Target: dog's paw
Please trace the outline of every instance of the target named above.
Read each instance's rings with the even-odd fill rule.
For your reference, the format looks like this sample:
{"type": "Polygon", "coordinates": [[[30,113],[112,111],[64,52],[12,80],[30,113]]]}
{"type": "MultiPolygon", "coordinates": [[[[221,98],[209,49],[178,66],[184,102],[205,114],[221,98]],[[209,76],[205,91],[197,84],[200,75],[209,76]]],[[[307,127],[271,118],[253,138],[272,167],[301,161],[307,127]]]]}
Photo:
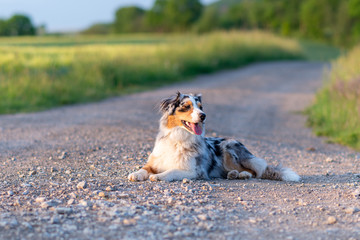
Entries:
{"type": "Polygon", "coordinates": [[[148,174],[146,170],[142,169],[139,170],[139,171],[132,173],[128,176],[128,179],[131,181],[143,181],[147,180],[148,176],[148,174]]]}
{"type": "Polygon", "coordinates": [[[239,173],[238,178],[241,179],[248,179],[252,177],[252,174],[246,171],[243,171],[239,173]]]}
{"type": "Polygon", "coordinates": [[[161,180],[159,176],[160,175],[157,175],[153,174],[155,175],[150,175],[149,178],[150,181],[160,181],[161,180]]]}
{"type": "Polygon", "coordinates": [[[155,175],[150,175],[149,178],[150,181],[163,181],[170,182],[174,181],[173,177],[169,176],[171,175],[157,174],[153,174],[155,175]]]}
{"type": "Polygon", "coordinates": [[[237,170],[233,170],[229,172],[228,171],[227,178],[229,180],[231,180],[239,178],[239,172],[237,170]]]}

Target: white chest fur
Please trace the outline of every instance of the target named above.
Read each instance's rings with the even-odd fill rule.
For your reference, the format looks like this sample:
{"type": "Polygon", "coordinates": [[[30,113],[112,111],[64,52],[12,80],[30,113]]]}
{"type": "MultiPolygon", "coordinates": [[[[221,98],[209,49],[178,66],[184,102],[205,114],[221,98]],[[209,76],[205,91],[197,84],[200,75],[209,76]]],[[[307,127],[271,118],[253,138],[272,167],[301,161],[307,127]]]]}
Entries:
{"type": "Polygon", "coordinates": [[[154,163],[154,167],[160,172],[172,169],[187,170],[191,170],[196,168],[196,163],[195,156],[198,154],[195,147],[198,143],[198,136],[190,134],[180,128],[175,128],[165,134],[160,133],[154,147],[152,154],[155,159],[154,163]]]}

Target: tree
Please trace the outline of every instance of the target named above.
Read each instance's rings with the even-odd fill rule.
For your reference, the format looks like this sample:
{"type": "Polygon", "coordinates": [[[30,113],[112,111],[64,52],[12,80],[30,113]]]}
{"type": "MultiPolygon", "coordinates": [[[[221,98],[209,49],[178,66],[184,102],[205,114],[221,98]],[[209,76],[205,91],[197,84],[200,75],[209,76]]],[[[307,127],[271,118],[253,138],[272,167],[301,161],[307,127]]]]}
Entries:
{"type": "Polygon", "coordinates": [[[35,35],[36,31],[35,28],[31,22],[30,18],[26,16],[22,15],[13,15],[7,22],[7,26],[9,33],[9,35],[14,36],[34,35],[35,35]]]}
{"type": "Polygon", "coordinates": [[[349,14],[352,19],[353,24],[352,29],[352,35],[354,39],[355,42],[359,40],[360,36],[360,0],[350,0],[349,3],[349,14]]]}
{"type": "Polygon", "coordinates": [[[7,22],[8,21],[0,19],[0,36],[9,36],[10,34],[10,33],[7,22]]]}
{"type": "Polygon", "coordinates": [[[197,32],[208,32],[217,28],[218,28],[219,22],[219,14],[216,8],[207,8],[201,16],[201,18],[196,22],[194,26],[194,30],[197,32]]]}
{"type": "Polygon", "coordinates": [[[220,25],[221,27],[226,29],[239,28],[246,28],[247,18],[247,11],[246,13],[244,4],[239,3],[241,4],[235,4],[228,7],[220,17],[220,25]]]}
{"type": "Polygon", "coordinates": [[[289,35],[300,32],[299,31],[300,24],[299,11],[300,7],[303,1],[304,0],[294,0],[290,1],[283,1],[282,3],[281,12],[282,13],[278,12],[278,15],[283,16],[281,17],[280,30],[281,34],[288,36],[289,35]]]}
{"type": "Polygon", "coordinates": [[[336,20],[336,16],[339,10],[339,0],[305,0],[301,7],[300,16],[300,20],[301,32],[303,36],[315,39],[331,41],[333,39],[335,26],[337,24],[336,20]]]}
{"type": "Polygon", "coordinates": [[[197,21],[201,15],[203,7],[199,0],[156,0],[156,1],[153,7],[149,12],[147,16],[147,22],[150,27],[155,30],[160,31],[185,31],[189,29],[193,23],[197,21]]]}
{"type": "Polygon", "coordinates": [[[133,6],[131,7],[127,7],[121,8],[116,11],[115,21],[113,24],[113,31],[116,33],[122,33],[139,32],[144,31],[144,22],[145,10],[142,9],[138,7],[133,6]]]}

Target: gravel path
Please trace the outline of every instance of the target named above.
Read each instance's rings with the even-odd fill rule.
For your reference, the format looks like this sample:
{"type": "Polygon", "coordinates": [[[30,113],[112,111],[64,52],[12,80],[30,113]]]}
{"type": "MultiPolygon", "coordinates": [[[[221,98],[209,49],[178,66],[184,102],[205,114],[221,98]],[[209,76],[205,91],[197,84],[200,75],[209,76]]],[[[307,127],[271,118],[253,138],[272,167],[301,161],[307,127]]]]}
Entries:
{"type": "Polygon", "coordinates": [[[360,239],[360,190],[359,185],[360,154],[341,146],[327,144],[324,139],[315,137],[305,126],[306,117],[300,113],[312,100],[315,90],[321,86],[324,65],[319,63],[297,62],[275,62],[252,65],[244,68],[198,77],[194,81],[153,91],[110,99],[103,102],[59,108],[38,113],[0,116],[0,239],[212,239],[360,239]],[[144,164],[152,148],[157,131],[159,115],[156,110],[156,104],[165,97],[177,91],[202,92],[207,116],[207,135],[230,137],[235,137],[244,143],[250,151],[273,164],[281,164],[293,168],[302,178],[301,183],[289,183],[257,179],[228,181],[224,180],[177,182],[170,183],[160,182],[133,183],[127,181],[127,175],[144,164]]]}

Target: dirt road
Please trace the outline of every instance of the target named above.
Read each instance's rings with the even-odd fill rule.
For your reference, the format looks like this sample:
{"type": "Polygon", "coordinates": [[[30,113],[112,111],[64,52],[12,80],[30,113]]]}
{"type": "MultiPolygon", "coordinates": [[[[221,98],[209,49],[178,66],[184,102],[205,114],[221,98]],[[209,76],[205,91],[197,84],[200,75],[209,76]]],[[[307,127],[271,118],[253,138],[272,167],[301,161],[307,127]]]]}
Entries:
{"type": "Polygon", "coordinates": [[[341,146],[328,144],[323,139],[315,137],[305,125],[306,117],[300,113],[312,100],[316,89],[322,85],[322,75],[325,65],[318,63],[296,62],[260,63],[239,69],[198,77],[194,81],[153,91],[116,98],[97,103],[65,107],[38,113],[0,116],[0,239],[220,239],[360,239],[360,201],[357,197],[359,186],[360,154],[341,146]],[[202,92],[207,119],[207,135],[237,138],[245,144],[251,152],[265,159],[272,164],[282,164],[295,170],[303,178],[299,184],[256,179],[227,181],[223,180],[180,182],[155,182],[135,183],[127,181],[127,174],[144,164],[153,144],[157,131],[159,115],[155,104],[177,90],[188,92],[202,92]]]}

